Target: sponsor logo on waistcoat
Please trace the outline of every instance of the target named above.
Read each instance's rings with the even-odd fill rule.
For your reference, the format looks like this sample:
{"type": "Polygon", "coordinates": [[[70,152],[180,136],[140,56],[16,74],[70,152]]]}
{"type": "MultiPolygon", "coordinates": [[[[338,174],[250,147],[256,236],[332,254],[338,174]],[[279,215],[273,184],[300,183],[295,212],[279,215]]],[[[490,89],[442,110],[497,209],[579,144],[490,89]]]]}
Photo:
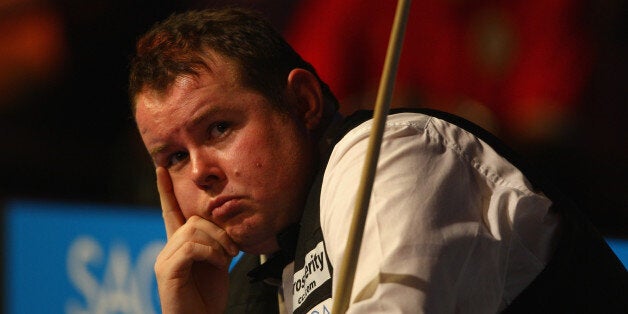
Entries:
{"type": "Polygon", "coordinates": [[[305,262],[303,268],[295,272],[293,278],[293,284],[292,288],[293,292],[293,303],[295,311],[298,308],[307,300],[308,296],[314,292],[326,282],[331,279],[331,275],[323,242],[321,241],[316,247],[305,255],[305,262]]]}

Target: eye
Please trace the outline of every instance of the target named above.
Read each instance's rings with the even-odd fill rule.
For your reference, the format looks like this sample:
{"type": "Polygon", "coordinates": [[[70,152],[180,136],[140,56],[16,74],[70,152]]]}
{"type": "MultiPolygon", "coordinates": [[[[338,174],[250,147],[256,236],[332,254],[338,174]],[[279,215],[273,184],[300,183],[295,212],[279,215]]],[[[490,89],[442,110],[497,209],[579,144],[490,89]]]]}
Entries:
{"type": "Polygon", "coordinates": [[[229,122],[221,121],[215,123],[210,126],[209,130],[209,134],[211,138],[220,138],[224,136],[229,132],[231,125],[229,122]]]}
{"type": "Polygon", "coordinates": [[[184,152],[176,152],[172,154],[171,154],[168,159],[168,167],[173,166],[178,164],[188,158],[188,153],[184,152]]]}

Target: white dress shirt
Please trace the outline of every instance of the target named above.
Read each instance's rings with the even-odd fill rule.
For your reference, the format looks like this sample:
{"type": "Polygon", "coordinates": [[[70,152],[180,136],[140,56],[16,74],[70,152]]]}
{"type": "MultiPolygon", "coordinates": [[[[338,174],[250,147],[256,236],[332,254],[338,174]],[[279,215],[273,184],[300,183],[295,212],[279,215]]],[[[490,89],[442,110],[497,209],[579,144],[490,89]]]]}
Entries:
{"type": "MultiPolygon", "coordinates": [[[[521,172],[477,137],[445,121],[421,114],[403,113],[389,116],[387,121],[349,308],[349,313],[494,313],[504,308],[526,287],[545,266],[553,250],[553,241],[558,225],[558,217],[548,210],[552,202],[542,194],[535,191],[521,172]]],[[[352,130],[335,146],[325,172],[320,201],[320,219],[327,252],[334,271],[338,271],[345,252],[345,246],[368,143],[372,121],[367,121],[352,130]]],[[[333,287],[337,285],[337,276],[333,276],[333,287]]]]}

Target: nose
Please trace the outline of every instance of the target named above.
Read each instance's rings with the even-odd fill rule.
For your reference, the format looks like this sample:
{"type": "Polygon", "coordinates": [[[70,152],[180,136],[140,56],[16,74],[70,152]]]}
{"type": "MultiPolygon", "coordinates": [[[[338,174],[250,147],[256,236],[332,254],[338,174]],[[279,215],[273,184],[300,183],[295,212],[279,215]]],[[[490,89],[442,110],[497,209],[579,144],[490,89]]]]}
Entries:
{"type": "Polygon", "coordinates": [[[197,187],[203,190],[211,192],[218,192],[223,188],[226,181],[226,176],[217,159],[213,154],[201,150],[190,153],[191,166],[191,177],[197,187]]]}

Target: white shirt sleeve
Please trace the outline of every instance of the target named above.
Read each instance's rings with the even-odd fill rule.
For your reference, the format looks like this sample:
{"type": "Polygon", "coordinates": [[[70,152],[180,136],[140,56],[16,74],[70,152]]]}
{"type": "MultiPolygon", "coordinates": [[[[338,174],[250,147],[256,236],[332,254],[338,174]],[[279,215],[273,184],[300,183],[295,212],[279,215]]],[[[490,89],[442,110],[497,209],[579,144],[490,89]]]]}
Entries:
{"type": "MultiPolygon", "coordinates": [[[[505,307],[543,268],[550,254],[557,218],[548,212],[551,202],[544,196],[531,190],[531,186],[519,171],[487,145],[471,134],[444,121],[419,114],[405,113],[389,116],[386,127],[356,272],[349,313],[494,313],[505,307]]],[[[331,264],[337,272],[342,260],[372,123],[367,121],[348,133],[335,147],[325,171],[321,193],[321,225],[331,264]]],[[[337,277],[333,277],[334,292],[337,277]]]]}

